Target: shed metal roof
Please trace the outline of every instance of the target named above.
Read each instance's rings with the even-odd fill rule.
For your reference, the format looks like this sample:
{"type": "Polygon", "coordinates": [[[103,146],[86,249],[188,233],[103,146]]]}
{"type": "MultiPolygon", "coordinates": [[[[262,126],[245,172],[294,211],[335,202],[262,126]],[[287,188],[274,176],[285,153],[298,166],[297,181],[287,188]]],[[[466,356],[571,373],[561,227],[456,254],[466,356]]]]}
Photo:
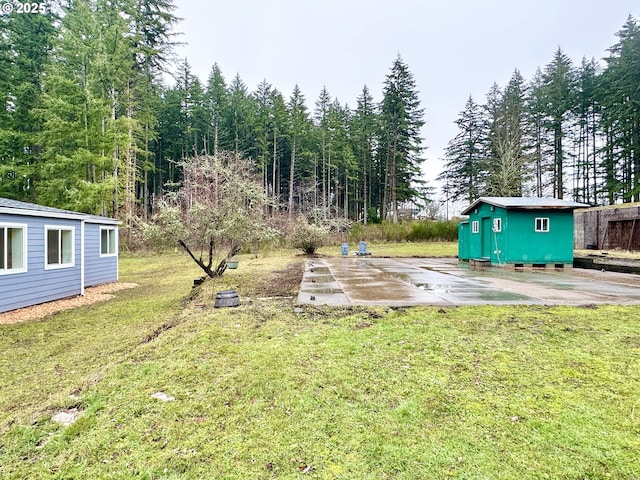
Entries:
{"type": "Polygon", "coordinates": [[[40,205],[24,202],[14,200],[0,197],[0,213],[11,214],[17,214],[29,216],[34,216],[54,218],[61,218],[83,220],[92,223],[119,224],[118,220],[108,217],[92,215],[40,205]]]}
{"type": "Polygon", "coordinates": [[[560,209],[569,210],[588,207],[588,205],[571,201],[545,197],[480,197],[462,212],[463,215],[467,215],[473,211],[480,203],[484,203],[495,206],[507,209],[530,210],[560,209]]]}

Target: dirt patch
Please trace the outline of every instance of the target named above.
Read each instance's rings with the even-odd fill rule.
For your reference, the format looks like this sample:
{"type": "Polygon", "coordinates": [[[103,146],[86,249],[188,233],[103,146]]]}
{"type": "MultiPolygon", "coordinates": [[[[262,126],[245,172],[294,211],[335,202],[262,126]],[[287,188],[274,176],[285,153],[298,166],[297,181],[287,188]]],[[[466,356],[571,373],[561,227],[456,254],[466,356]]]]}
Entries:
{"type": "Polygon", "coordinates": [[[299,290],[304,271],[304,262],[290,263],[282,270],[273,271],[258,288],[260,296],[268,296],[272,297],[296,295],[299,290]]]}
{"type": "Polygon", "coordinates": [[[23,308],[4,313],[0,313],[0,324],[12,324],[35,320],[66,310],[105,301],[114,298],[113,293],[120,290],[137,287],[139,284],[131,283],[110,283],[107,284],[86,288],[84,296],[71,297],[46,303],[23,308]]]}

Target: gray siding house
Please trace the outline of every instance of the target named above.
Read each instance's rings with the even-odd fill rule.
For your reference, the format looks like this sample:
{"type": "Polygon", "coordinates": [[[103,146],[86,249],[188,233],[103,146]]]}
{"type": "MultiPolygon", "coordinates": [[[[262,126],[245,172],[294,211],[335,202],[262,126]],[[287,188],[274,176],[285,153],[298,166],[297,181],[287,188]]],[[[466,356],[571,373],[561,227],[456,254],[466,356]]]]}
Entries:
{"type": "Polygon", "coordinates": [[[50,301],[84,294],[85,287],[118,281],[118,220],[0,198],[0,313],[50,301]]]}

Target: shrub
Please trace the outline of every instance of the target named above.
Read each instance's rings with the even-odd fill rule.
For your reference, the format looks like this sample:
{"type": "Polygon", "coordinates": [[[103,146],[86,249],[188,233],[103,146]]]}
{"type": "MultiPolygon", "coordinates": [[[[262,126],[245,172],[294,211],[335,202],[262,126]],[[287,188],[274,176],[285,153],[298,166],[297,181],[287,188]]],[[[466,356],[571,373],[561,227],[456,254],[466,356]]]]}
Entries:
{"type": "Polygon", "coordinates": [[[350,233],[349,238],[350,242],[365,241],[375,243],[386,243],[391,242],[395,243],[407,241],[415,242],[424,241],[456,241],[458,233],[458,222],[451,220],[443,221],[421,220],[422,221],[404,222],[396,224],[388,222],[383,222],[379,224],[371,224],[365,225],[357,224],[352,227],[350,233]]]}
{"type": "Polygon", "coordinates": [[[453,241],[457,240],[458,230],[458,226],[457,222],[451,221],[434,221],[427,220],[423,221],[413,222],[407,236],[407,240],[412,241],[453,241]]]}
{"type": "Polygon", "coordinates": [[[326,244],[329,233],[329,229],[326,227],[314,224],[309,224],[305,218],[301,218],[296,223],[289,234],[288,239],[289,243],[293,248],[300,249],[306,254],[313,254],[320,247],[326,244]]]}

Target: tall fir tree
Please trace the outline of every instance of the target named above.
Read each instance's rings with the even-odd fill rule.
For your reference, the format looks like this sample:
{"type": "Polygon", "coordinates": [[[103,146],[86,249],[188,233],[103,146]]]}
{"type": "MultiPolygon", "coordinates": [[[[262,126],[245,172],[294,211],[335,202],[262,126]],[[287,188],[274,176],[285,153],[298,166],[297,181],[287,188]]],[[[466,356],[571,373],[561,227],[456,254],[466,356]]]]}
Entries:
{"type": "Polygon", "coordinates": [[[578,97],[576,107],[576,114],[578,122],[577,155],[575,172],[574,173],[576,186],[573,197],[575,201],[584,203],[597,204],[599,200],[599,185],[600,171],[597,159],[601,116],[601,107],[599,99],[599,90],[601,70],[595,59],[588,60],[583,58],[578,74],[578,97]]]}
{"type": "Polygon", "coordinates": [[[610,192],[609,201],[615,201],[619,195],[625,202],[640,201],[640,25],[630,16],[617,35],[619,41],[609,49],[611,55],[606,59],[607,67],[603,77],[603,123],[608,135],[605,163],[607,186],[610,192]]]}
{"type": "Polygon", "coordinates": [[[42,73],[52,47],[55,26],[57,19],[55,15],[48,11],[42,14],[20,14],[16,12],[0,16],[0,104],[4,106],[0,110],[0,196],[23,200],[36,200],[34,185],[39,181],[39,171],[40,147],[38,136],[42,129],[43,119],[36,114],[36,109],[40,106],[42,90],[42,73]]]}
{"type": "Polygon", "coordinates": [[[376,147],[377,121],[377,110],[372,96],[366,84],[357,100],[357,105],[351,120],[350,128],[354,154],[358,166],[357,171],[360,177],[360,188],[356,192],[356,203],[361,206],[355,218],[361,218],[364,224],[368,223],[371,215],[375,221],[379,218],[373,206],[374,202],[374,185],[378,184],[374,159],[376,147]]]}
{"type": "Polygon", "coordinates": [[[543,96],[546,106],[545,111],[547,119],[547,127],[553,135],[553,189],[555,198],[563,199],[566,190],[565,179],[565,167],[567,155],[564,142],[576,96],[576,75],[570,58],[559,48],[556,52],[553,59],[545,68],[542,75],[543,87],[543,96]]]}
{"type": "Polygon", "coordinates": [[[294,201],[296,185],[296,169],[300,170],[300,165],[298,165],[304,144],[311,127],[304,96],[296,83],[288,103],[287,107],[289,118],[289,128],[290,156],[289,171],[288,194],[288,200],[287,205],[289,216],[293,217],[295,210],[295,206],[294,201]]]}
{"type": "MultiPolygon", "coordinates": [[[[320,159],[319,165],[314,170],[314,176],[319,177],[320,187],[320,192],[321,198],[319,203],[316,198],[315,204],[320,203],[323,209],[323,214],[326,215],[329,204],[332,165],[331,158],[331,146],[330,123],[329,113],[331,108],[332,97],[324,86],[318,98],[315,103],[314,117],[316,129],[318,136],[320,159]]],[[[315,183],[319,183],[316,179],[315,183]]]]}
{"type": "Polygon", "coordinates": [[[495,111],[489,130],[489,156],[488,160],[486,193],[493,196],[521,196],[523,192],[523,187],[528,175],[528,159],[525,142],[526,134],[525,101],[525,94],[524,79],[517,69],[502,93],[497,100],[495,111]]]}
{"type": "Polygon", "coordinates": [[[415,186],[420,183],[420,165],[424,160],[419,156],[423,150],[420,130],[424,124],[423,115],[424,111],[420,105],[415,79],[399,55],[394,61],[384,83],[382,104],[380,110],[380,148],[379,152],[384,164],[384,189],[381,209],[383,218],[389,217],[396,224],[399,220],[399,205],[413,196],[416,192],[415,186]]]}
{"type": "Polygon", "coordinates": [[[455,122],[458,127],[458,133],[455,138],[450,141],[445,152],[445,167],[437,179],[442,182],[450,200],[454,201],[462,199],[470,204],[478,198],[485,189],[484,161],[486,149],[485,122],[481,108],[470,95],[464,109],[455,122]]]}

